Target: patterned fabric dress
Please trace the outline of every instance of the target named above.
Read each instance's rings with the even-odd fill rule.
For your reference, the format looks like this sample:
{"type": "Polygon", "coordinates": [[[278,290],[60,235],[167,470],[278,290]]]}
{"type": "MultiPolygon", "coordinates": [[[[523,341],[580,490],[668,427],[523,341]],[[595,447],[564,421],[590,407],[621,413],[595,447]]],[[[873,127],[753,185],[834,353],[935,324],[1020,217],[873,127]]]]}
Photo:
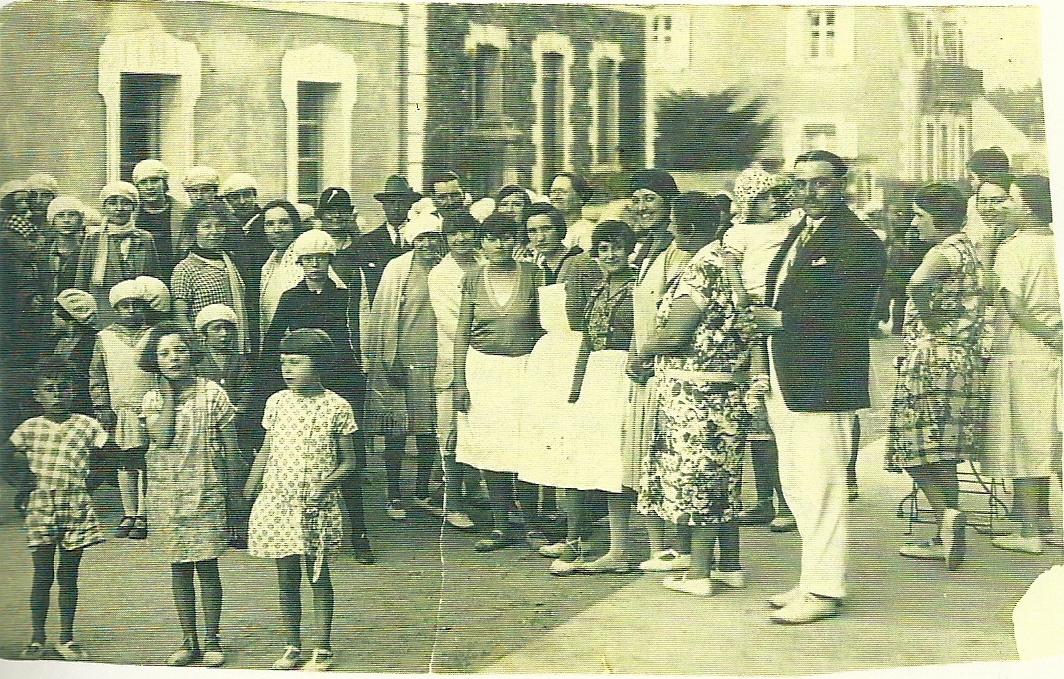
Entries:
{"type": "Polygon", "coordinates": [[[269,397],[262,422],[270,441],[270,456],[265,465],[262,489],[252,508],[249,524],[248,553],[254,556],[277,559],[295,554],[314,554],[319,556],[339,546],[342,538],[342,519],[337,488],[329,492],[315,509],[306,502],[313,485],[330,475],[340,465],[338,437],[353,434],[357,428],[350,404],[331,390],[312,397],[301,396],[287,389],[269,397]]]}
{"type": "Polygon", "coordinates": [[[978,442],[984,416],[983,362],[980,341],[984,329],[987,301],[984,289],[984,270],[970,238],[962,232],[948,238],[929,252],[941,255],[951,263],[954,273],[931,291],[929,306],[943,325],[933,330],[928,328],[910,300],[907,305],[904,325],[906,353],[902,358],[891,409],[885,465],[888,470],[895,471],[942,461],[960,461],[970,456],[978,442]]]}
{"type": "MultiPolygon", "coordinates": [[[[146,456],[149,482],[147,496],[150,526],[149,541],[152,547],[165,555],[169,563],[192,562],[217,558],[226,550],[228,543],[226,503],[228,465],[221,439],[221,430],[233,420],[235,411],[223,389],[213,382],[197,377],[192,395],[183,402],[175,403],[174,436],[171,445],[164,451],[151,445],[146,456]]],[[[160,392],[154,389],[144,395],[143,409],[147,423],[159,414],[164,404],[160,392]]]]}
{"type": "Polygon", "coordinates": [[[655,364],[658,387],[657,436],[642,469],[637,510],[644,514],[653,513],[670,522],[685,520],[691,526],[712,526],[731,521],[741,506],[739,495],[746,430],[749,418],[743,402],[744,383],[713,381],[709,375],[742,373],[749,369],[749,344],[753,338],[752,327],[742,320],[723,275],[718,244],[713,243],[699,251],[663,296],[655,322],[658,330],[666,326],[675,302],[688,296],[704,313],[694,332],[687,357],[657,357],[655,364]]]}

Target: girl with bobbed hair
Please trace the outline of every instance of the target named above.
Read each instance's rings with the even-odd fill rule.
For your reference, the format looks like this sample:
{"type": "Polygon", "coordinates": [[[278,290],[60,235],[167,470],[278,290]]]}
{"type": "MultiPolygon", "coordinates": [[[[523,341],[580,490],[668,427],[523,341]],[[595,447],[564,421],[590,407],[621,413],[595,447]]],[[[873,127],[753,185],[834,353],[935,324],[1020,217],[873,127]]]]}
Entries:
{"type": "MultiPolygon", "coordinates": [[[[1049,508],[1050,478],[1061,474],[1061,311],[1058,289],[1049,180],[1039,175],[1022,175],[1014,178],[1003,206],[1004,226],[994,262],[995,323],[993,354],[988,369],[990,401],[987,442],[982,469],[992,476],[1011,479],[1015,498],[1014,512],[1022,523],[1018,533],[996,537],[991,544],[1000,549],[1037,554],[1043,551],[1043,536],[1053,532],[1049,508]]],[[[1059,545],[1059,532],[1051,539],[1059,545]]]]}
{"type": "Polygon", "coordinates": [[[931,541],[905,543],[898,552],[905,557],[944,561],[951,572],[961,566],[965,551],[965,516],[958,509],[957,463],[971,458],[977,446],[983,416],[981,340],[986,319],[985,272],[976,246],[964,230],[967,204],[961,192],[948,184],[932,183],[920,189],[914,197],[912,226],[917,229],[921,240],[932,245],[908,283],[904,327],[905,353],[900,359],[889,424],[886,463],[888,471],[906,471],[927,498],[935,514],[938,529],[931,541]]]}

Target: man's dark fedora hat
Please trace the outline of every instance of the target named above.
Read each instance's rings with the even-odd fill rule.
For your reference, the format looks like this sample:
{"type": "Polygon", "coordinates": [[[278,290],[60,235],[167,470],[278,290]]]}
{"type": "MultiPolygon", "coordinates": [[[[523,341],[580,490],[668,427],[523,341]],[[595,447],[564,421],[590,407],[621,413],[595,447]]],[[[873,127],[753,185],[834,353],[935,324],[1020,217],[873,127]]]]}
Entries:
{"type": "Polygon", "coordinates": [[[379,201],[398,198],[407,198],[414,201],[421,199],[422,195],[412,189],[405,176],[396,174],[388,177],[383,190],[374,194],[374,198],[379,201]]]}

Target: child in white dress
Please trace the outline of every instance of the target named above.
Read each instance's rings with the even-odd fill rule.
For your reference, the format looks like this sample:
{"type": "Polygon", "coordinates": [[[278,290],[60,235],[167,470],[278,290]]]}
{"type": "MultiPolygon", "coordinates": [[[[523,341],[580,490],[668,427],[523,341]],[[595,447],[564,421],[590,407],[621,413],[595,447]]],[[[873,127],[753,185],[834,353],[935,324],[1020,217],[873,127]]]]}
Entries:
{"type": "Polygon", "coordinates": [[[333,656],[330,643],[334,594],[326,555],[341,545],[342,527],[338,483],[355,468],[352,435],[358,430],[350,403],[322,386],[321,373],[329,367],[335,348],[325,331],[305,328],[293,331],[280,342],[281,374],[288,388],[268,398],[262,423],[267,435],[250,473],[244,492],[248,500],[255,498],[249,521],[248,551],[250,555],[276,559],[280,607],[287,638],[285,652],[273,665],[273,669],[292,669],[302,662],[300,631],[301,610],[300,589],[303,561],[313,590],[317,637],[316,647],[303,669],[320,672],[331,666],[333,656]]]}

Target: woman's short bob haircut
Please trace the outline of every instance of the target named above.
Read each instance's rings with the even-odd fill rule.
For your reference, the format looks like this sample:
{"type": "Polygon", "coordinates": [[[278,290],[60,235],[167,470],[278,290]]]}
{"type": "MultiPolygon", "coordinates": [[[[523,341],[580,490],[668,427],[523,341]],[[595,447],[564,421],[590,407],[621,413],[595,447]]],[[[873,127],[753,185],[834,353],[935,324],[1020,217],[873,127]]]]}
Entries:
{"type": "Polygon", "coordinates": [[[489,235],[499,239],[508,238],[520,239],[520,226],[508,215],[496,212],[488,216],[480,226],[480,233],[479,237],[482,242],[489,235]]]}
{"type": "Polygon", "coordinates": [[[1013,185],[1018,186],[1024,203],[1028,207],[1039,222],[1047,225],[1052,223],[1052,211],[1049,179],[1044,175],[1017,175],[1013,179],[1013,185]]]}
{"type": "Polygon", "coordinates": [[[249,222],[249,226],[256,222],[259,228],[263,228],[265,216],[266,212],[274,208],[279,207],[285,210],[288,214],[296,236],[310,229],[309,225],[305,224],[301,218],[298,211],[294,205],[288,201],[283,199],[275,199],[265,204],[256,216],[249,222]]]}
{"type": "Polygon", "coordinates": [[[617,220],[604,220],[595,226],[592,233],[589,256],[593,258],[598,257],[599,245],[604,242],[614,244],[619,244],[628,255],[634,250],[636,239],[634,231],[630,225],[623,221],[617,220]]]}
{"type": "Polygon", "coordinates": [[[714,197],[699,191],[682,192],[672,203],[672,214],[673,224],[677,231],[696,232],[710,237],[715,238],[720,225],[721,216],[719,203],[714,197]]]}
{"type": "Polygon", "coordinates": [[[914,205],[929,214],[934,221],[936,226],[953,233],[957,232],[964,226],[967,210],[967,202],[961,192],[954,186],[942,183],[931,183],[924,186],[917,191],[913,200],[914,205]]]}
{"type": "Polygon", "coordinates": [[[204,355],[199,335],[192,330],[174,321],[164,321],[150,330],[145,346],[137,362],[140,369],[151,374],[161,374],[158,362],[158,346],[162,338],[172,335],[178,335],[189,349],[191,365],[195,366],[203,359],[204,355]]]}

